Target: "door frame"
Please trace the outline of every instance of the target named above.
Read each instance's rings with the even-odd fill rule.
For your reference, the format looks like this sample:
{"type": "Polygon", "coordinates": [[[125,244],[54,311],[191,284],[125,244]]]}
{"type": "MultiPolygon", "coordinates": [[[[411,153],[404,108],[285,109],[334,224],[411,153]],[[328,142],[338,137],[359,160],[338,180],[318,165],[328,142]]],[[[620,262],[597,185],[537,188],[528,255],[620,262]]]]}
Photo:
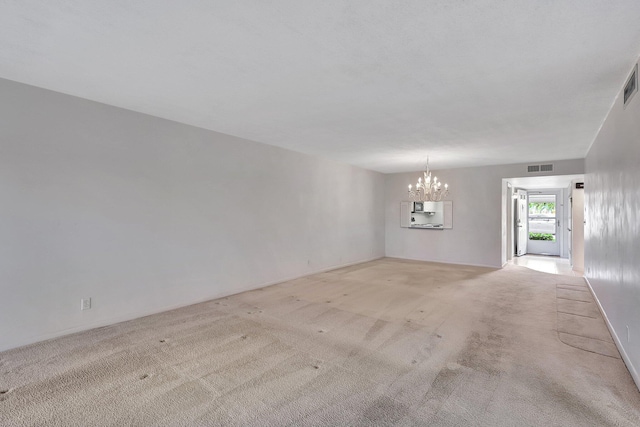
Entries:
{"type": "Polygon", "coordinates": [[[522,256],[528,254],[528,193],[526,189],[519,188],[514,190],[515,198],[514,196],[515,203],[514,208],[515,210],[513,220],[515,256],[522,256]],[[523,226],[518,225],[518,221],[522,219],[519,216],[519,207],[521,200],[524,200],[524,206],[526,213],[526,219],[522,225],[523,226]],[[520,228],[524,228],[524,233],[526,237],[525,241],[523,245],[520,238],[520,228]],[[524,250],[520,253],[522,246],[524,246],[524,250]]]}
{"type": "Polygon", "coordinates": [[[561,224],[562,236],[560,257],[568,259],[569,257],[567,246],[568,237],[568,220],[567,216],[569,208],[569,197],[571,194],[571,187],[575,182],[584,182],[584,173],[578,174],[543,175],[535,176],[515,176],[508,178],[502,178],[502,193],[501,214],[502,222],[501,231],[502,235],[501,252],[502,266],[506,265],[509,260],[511,254],[515,254],[514,218],[513,199],[516,188],[525,189],[529,187],[532,191],[536,191],[541,188],[544,190],[561,190],[563,193],[562,198],[563,212],[561,220],[561,224]],[[538,179],[544,179],[546,184],[552,186],[548,187],[538,186],[538,179]]]}
{"type": "MultiPolygon", "coordinates": [[[[549,242],[535,241],[528,240],[528,253],[535,254],[556,256],[561,257],[563,253],[564,239],[563,221],[564,219],[563,213],[564,203],[564,189],[555,189],[527,190],[528,197],[529,199],[529,195],[543,195],[547,194],[555,196],[555,234],[556,238],[555,245],[556,252],[546,252],[542,249],[545,244],[548,246],[549,242]]],[[[529,215],[527,215],[527,224],[529,221],[529,215]]]]}

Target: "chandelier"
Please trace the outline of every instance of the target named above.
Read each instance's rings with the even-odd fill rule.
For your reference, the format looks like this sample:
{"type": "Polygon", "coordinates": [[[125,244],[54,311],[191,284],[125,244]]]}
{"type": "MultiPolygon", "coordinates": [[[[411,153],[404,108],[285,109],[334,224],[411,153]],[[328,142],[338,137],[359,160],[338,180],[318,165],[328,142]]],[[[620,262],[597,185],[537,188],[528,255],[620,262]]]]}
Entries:
{"type": "Polygon", "coordinates": [[[441,201],[443,197],[447,196],[449,191],[448,188],[448,184],[439,182],[437,177],[431,178],[431,172],[429,169],[429,160],[427,156],[427,161],[423,175],[425,177],[419,177],[415,189],[410,183],[408,192],[411,201],[441,201]]]}

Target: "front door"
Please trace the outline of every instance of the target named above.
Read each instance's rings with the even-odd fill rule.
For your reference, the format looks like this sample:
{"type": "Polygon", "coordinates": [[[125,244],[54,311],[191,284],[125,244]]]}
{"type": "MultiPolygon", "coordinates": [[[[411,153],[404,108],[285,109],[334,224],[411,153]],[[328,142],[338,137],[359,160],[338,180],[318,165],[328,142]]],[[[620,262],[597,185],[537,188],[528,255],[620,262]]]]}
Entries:
{"type": "Polygon", "coordinates": [[[552,255],[556,256],[560,255],[559,212],[560,206],[559,202],[560,196],[559,192],[546,191],[538,193],[529,192],[528,211],[528,234],[529,232],[528,252],[535,254],[552,255]]]}
{"type": "Polygon", "coordinates": [[[515,217],[516,254],[518,256],[526,255],[527,251],[528,236],[527,229],[528,225],[527,223],[528,219],[527,194],[525,190],[516,190],[517,199],[515,217]]]}

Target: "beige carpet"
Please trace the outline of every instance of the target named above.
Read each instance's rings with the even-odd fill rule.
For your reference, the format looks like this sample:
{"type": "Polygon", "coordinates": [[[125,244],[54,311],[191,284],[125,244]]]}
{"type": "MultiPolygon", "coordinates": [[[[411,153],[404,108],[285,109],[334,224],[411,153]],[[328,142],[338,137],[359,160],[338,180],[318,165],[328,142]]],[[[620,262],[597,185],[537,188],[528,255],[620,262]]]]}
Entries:
{"type": "Polygon", "coordinates": [[[615,358],[620,358],[619,353],[609,332],[593,297],[587,285],[567,284],[558,284],[556,289],[558,322],[558,337],[564,343],[584,350],[615,358]]]}
{"type": "Polygon", "coordinates": [[[502,270],[385,259],[283,283],[275,286],[0,353],[0,425],[123,426],[255,425],[260,426],[352,425],[513,426],[640,426],[640,395],[616,350],[611,351],[611,342],[598,311],[579,304],[590,297],[581,278],[549,275],[513,265],[502,270]],[[587,323],[561,317],[583,315],[587,323]]]}

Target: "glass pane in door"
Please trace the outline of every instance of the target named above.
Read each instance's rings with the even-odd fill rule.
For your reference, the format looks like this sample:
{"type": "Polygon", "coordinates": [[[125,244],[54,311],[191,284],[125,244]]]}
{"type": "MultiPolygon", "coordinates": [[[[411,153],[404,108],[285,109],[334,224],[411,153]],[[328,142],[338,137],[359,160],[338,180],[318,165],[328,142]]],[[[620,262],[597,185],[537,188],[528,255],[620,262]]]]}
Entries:
{"type": "Polygon", "coordinates": [[[556,242],[556,195],[550,194],[529,194],[529,218],[528,220],[529,240],[534,240],[556,242]]]}

